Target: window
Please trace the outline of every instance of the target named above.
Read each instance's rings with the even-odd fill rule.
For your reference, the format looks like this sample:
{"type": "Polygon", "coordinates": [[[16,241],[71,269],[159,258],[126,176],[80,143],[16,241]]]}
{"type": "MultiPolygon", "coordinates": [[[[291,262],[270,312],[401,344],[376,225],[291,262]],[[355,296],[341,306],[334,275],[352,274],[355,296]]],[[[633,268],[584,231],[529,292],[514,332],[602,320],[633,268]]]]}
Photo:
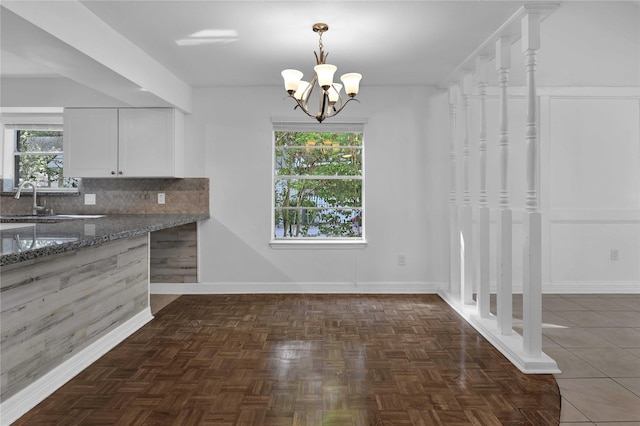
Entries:
{"type": "Polygon", "coordinates": [[[54,113],[2,113],[2,121],[4,129],[1,142],[3,155],[1,174],[3,178],[3,191],[14,191],[23,181],[31,181],[36,183],[39,191],[76,191],[79,184],[79,179],[63,177],[63,138],[62,111],[54,113]]]}
{"type": "Polygon", "coordinates": [[[364,242],[364,149],[362,125],[356,126],[351,125],[329,126],[323,124],[319,132],[317,124],[310,132],[306,126],[274,126],[273,220],[272,243],[285,242],[364,242]]]}
{"type": "Polygon", "coordinates": [[[47,188],[56,189],[77,187],[77,180],[63,177],[63,132],[59,130],[40,130],[20,129],[15,131],[14,172],[14,186],[18,187],[23,181],[31,181],[36,182],[38,188],[47,188]]]}

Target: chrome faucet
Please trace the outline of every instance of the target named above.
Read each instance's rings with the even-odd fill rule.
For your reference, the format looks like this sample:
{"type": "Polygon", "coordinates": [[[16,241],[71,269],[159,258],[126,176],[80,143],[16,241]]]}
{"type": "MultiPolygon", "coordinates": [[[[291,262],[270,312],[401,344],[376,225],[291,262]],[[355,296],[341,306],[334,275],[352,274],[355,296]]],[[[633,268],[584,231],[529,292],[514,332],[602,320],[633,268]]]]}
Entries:
{"type": "Polygon", "coordinates": [[[19,199],[23,188],[28,185],[31,185],[33,192],[33,196],[32,215],[37,215],[39,212],[46,211],[45,204],[46,206],[46,200],[44,206],[39,206],[37,203],[37,188],[35,182],[29,181],[23,181],[20,185],[16,194],[14,198],[19,199]]]}

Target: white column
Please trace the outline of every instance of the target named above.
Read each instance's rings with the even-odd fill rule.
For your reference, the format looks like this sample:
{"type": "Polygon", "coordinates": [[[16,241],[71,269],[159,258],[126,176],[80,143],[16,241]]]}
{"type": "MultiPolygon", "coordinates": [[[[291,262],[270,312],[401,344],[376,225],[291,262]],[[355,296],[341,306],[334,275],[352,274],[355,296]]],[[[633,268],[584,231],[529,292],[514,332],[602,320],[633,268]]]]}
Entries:
{"type": "Polygon", "coordinates": [[[525,127],[526,149],[526,183],[527,187],[524,218],[524,234],[525,238],[523,254],[523,347],[525,355],[533,357],[541,357],[541,244],[541,216],[538,210],[538,137],[537,110],[537,94],[535,78],[536,60],[537,51],[540,47],[540,15],[534,10],[529,12],[522,18],[522,48],[525,66],[527,95],[527,114],[525,127]]]}
{"type": "Polygon", "coordinates": [[[499,333],[509,336],[512,332],[512,212],[509,206],[508,175],[509,155],[508,114],[508,102],[507,91],[509,75],[511,64],[511,43],[508,37],[498,38],[496,45],[496,68],[498,72],[499,94],[499,114],[500,118],[498,142],[500,165],[500,183],[496,254],[497,262],[497,325],[499,333]]]}
{"type": "Polygon", "coordinates": [[[479,270],[479,278],[477,292],[477,307],[479,315],[484,318],[489,317],[490,311],[490,213],[487,196],[487,152],[486,117],[486,95],[488,83],[488,57],[481,56],[476,59],[476,73],[478,85],[478,90],[480,102],[480,120],[479,143],[478,147],[479,153],[479,196],[478,200],[479,206],[478,214],[479,240],[478,248],[479,270]]]}
{"type": "Polygon", "coordinates": [[[457,169],[456,132],[456,108],[458,100],[458,86],[453,84],[449,86],[449,105],[450,127],[450,136],[449,140],[450,148],[450,193],[449,197],[450,209],[450,227],[449,280],[449,289],[452,294],[460,294],[460,266],[461,264],[459,216],[459,208],[457,202],[457,169]]]}
{"type": "Polygon", "coordinates": [[[461,302],[464,304],[473,304],[473,280],[474,273],[472,235],[473,230],[472,223],[472,210],[470,192],[470,104],[472,76],[470,72],[462,72],[462,94],[464,113],[464,131],[463,138],[464,142],[463,153],[463,194],[462,219],[461,248],[463,265],[460,266],[464,273],[461,279],[461,302]]]}

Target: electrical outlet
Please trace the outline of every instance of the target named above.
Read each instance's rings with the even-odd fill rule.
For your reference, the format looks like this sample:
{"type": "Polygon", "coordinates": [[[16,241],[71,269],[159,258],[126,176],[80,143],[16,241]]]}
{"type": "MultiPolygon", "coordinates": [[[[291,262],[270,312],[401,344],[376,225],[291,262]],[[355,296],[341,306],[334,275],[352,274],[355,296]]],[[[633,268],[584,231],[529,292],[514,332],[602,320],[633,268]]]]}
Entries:
{"type": "Polygon", "coordinates": [[[165,193],[158,193],[158,204],[165,204],[165,193]]]}
{"type": "Polygon", "coordinates": [[[399,254],[401,255],[398,255],[398,265],[401,266],[406,266],[406,257],[407,256],[399,254]]]}
{"type": "Polygon", "coordinates": [[[84,227],[84,235],[87,236],[95,236],[96,234],[96,228],[95,224],[85,224],[84,227]]]}
{"type": "Polygon", "coordinates": [[[96,194],[85,194],[84,199],[84,204],[87,205],[96,205],[96,194]]]}
{"type": "Polygon", "coordinates": [[[610,254],[610,260],[613,261],[618,261],[619,259],[619,251],[616,249],[611,249],[610,254]]]}

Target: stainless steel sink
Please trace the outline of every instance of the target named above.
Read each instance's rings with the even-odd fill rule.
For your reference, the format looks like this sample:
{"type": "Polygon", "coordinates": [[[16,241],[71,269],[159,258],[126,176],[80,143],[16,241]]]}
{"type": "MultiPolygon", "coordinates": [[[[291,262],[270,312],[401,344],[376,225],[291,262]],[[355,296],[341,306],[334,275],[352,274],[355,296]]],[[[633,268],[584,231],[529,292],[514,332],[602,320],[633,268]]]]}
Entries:
{"type": "Polygon", "coordinates": [[[106,215],[90,215],[80,214],[76,215],[68,214],[57,214],[55,215],[0,215],[0,223],[53,223],[70,220],[87,219],[94,219],[103,217],[106,215]]]}

